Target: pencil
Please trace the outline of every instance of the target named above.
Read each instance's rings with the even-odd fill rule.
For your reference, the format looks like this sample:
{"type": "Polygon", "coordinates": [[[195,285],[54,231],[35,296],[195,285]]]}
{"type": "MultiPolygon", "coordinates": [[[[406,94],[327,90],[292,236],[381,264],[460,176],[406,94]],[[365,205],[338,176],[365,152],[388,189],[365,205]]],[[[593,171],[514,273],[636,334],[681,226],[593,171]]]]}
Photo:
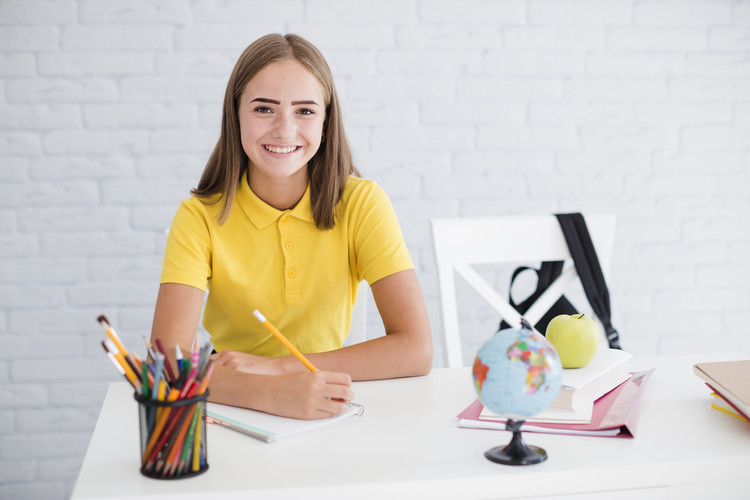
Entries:
{"type": "MultiPolygon", "coordinates": [[[[201,442],[202,426],[203,424],[201,420],[197,425],[194,443],[192,459],[192,471],[195,472],[200,469],[200,462],[201,442]]],[[[199,401],[198,405],[199,405],[198,411],[203,413],[203,403],[199,401]]]]}
{"type": "Polygon", "coordinates": [[[204,374],[197,392],[198,395],[202,395],[205,393],[215,365],[214,366],[213,360],[209,360],[209,362],[204,374]]]}
{"type": "Polygon", "coordinates": [[[114,342],[109,339],[105,339],[102,344],[107,352],[112,354],[124,371],[127,378],[140,395],[142,391],[142,387],[137,375],[130,365],[126,360],[123,355],[118,349],[114,342]]]}
{"type": "Polygon", "coordinates": [[[154,354],[154,378],[151,396],[152,399],[157,399],[157,395],[161,387],[161,383],[163,380],[163,367],[165,358],[164,355],[159,352],[154,354]]]}
{"type": "Polygon", "coordinates": [[[298,359],[311,371],[318,371],[316,367],[269,321],[256,309],[253,314],[280,342],[298,359]]]}
{"type": "MultiPolygon", "coordinates": [[[[166,359],[165,365],[167,373],[166,374],[168,378],[167,383],[173,384],[176,380],[170,362],[166,359]]],[[[155,341],[158,351],[166,357],[166,352],[164,348],[163,344],[160,338],[156,338],[155,341]]]]}
{"type": "Polygon", "coordinates": [[[136,382],[134,378],[130,376],[121,363],[107,347],[106,341],[102,341],[102,345],[107,355],[118,370],[131,384],[136,390],[137,388],[136,382]]]}

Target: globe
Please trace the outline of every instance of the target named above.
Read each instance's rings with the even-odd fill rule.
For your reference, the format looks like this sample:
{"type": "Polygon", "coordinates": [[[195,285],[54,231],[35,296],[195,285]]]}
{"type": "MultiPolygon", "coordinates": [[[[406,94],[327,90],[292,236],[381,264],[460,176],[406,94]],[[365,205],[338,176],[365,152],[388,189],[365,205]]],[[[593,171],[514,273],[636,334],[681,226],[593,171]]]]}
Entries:
{"type": "Polygon", "coordinates": [[[489,460],[514,465],[524,465],[546,460],[546,452],[539,448],[526,446],[521,439],[520,428],[524,420],[537,414],[549,407],[559,392],[561,385],[562,368],[560,358],[551,343],[541,335],[533,330],[524,318],[521,328],[510,328],[501,330],[491,337],[480,349],[475,359],[472,372],[475,388],[480,400],[485,407],[507,419],[507,429],[514,432],[515,446],[513,441],[507,447],[490,450],[485,455],[489,460]],[[500,453],[508,456],[487,456],[494,451],[500,453]],[[520,453],[525,456],[514,456],[520,453]]]}

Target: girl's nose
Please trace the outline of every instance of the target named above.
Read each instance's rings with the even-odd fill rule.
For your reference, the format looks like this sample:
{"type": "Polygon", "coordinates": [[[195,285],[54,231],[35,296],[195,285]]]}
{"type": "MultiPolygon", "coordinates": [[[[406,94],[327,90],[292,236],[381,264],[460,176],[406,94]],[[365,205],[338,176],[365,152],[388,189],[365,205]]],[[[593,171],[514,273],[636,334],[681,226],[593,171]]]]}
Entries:
{"type": "Polygon", "coordinates": [[[277,117],[275,125],[275,133],[278,138],[286,140],[293,139],[296,135],[296,125],[293,117],[288,115],[287,113],[280,113],[277,117]]]}

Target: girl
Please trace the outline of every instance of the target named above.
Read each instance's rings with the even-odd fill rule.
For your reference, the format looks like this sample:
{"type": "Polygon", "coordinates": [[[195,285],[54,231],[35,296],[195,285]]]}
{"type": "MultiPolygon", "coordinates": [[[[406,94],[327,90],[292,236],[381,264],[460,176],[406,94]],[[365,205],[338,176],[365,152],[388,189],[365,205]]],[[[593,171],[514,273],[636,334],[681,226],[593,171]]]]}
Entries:
{"type": "Polygon", "coordinates": [[[174,218],[167,241],[151,336],[162,340],[168,353],[177,345],[189,349],[201,315],[207,290],[203,322],[218,352],[213,357],[216,367],[210,383],[210,400],[297,418],[324,418],[341,412],[352,398],[351,379],[359,380],[423,375],[431,371],[432,340],[423,296],[390,201],[374,182],[360,179],[353,165],[330,69],[316,48],[297,35],[268,35],[251,44],[241,55],[229,79],[225,95],[220,137],[192,197],[182,202],[174,218]],[[387,335],[353,346],[343,348],[360,280],[368,281],[387,335]],[[252,316],[257,308],[321,371],[310,372],[252,316]]]}

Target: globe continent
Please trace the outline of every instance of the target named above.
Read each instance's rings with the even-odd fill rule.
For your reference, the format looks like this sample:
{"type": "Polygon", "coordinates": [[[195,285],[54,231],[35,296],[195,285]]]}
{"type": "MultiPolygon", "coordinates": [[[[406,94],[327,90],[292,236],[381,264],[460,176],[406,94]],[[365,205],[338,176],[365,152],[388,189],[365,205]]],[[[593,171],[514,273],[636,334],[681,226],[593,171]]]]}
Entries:
{"type": "Polygon", "coordinates": [[[507,418],[519,420],[534,416],[547,408],[555,399],[560,389],[561,383],[562,368],[559,357],[551,344],[542,336],[531,329],[504,329],[497,333],[484,344],[477,354],[473,368],[473,377],[478,396],[486,408],[507,418]]]}

